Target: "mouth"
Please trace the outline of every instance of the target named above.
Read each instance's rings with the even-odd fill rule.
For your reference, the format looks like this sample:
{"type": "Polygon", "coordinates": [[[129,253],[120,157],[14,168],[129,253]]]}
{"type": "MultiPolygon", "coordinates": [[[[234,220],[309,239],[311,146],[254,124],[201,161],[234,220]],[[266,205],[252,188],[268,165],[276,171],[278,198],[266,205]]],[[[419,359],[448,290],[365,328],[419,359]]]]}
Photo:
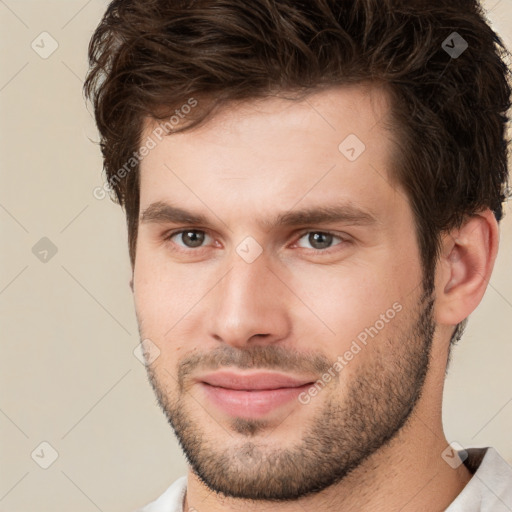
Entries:
{"type": "MultiPolygon", "coordinates": [[[[298,404],[298,396],[312,385],[316,381],[309,377],[303,378],[282,374],[266,372],[244,373],[245,374],[223,371],[219,371],[196,379],[207,401],[215,407],[230,416],[235,416],[247,418],[260,418],[279,408],[284,410],[285,406],[294,400],[298,404]]],[[[290,410],[286,406],[286,411],[290,410]]]]}

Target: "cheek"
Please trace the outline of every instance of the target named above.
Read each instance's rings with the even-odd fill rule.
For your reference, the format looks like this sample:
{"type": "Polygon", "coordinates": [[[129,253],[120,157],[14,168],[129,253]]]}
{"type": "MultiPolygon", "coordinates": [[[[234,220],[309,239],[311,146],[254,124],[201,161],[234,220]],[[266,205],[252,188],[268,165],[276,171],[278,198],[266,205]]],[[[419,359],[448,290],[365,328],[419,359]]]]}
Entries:
{"type": "Polygon", "coordinates": [[[177,364],[187,350],[187,340],[191,338],[189,333],[184,332],[184,328],[187,324],[181,321],[190,307],[182,293],[172,291],[179,288],[179,282],[169,274],[161,272],[153,263],[146,265],[142,257],[136,264],[134,275],[134,301],[141,338],[151,340],[151,346],[157,346],[158,355],[153,364],[153,371],[158,383],[170,393],[176,384],[177,364]]]}
{"type": "Polygon", "coordinates": [[[147,335],[151,334],[152,336],[161,335],[162,324],[164,319],[166,324],[172,322],[175,310],[179,302],[179,294],[175,293],[176,285],[171,278],[171,274],[154,258],[149,256],[144,250],[140,250],[137,255],[134,271],[134,298],[135,306],[139,319],[142,323],[147,335]]]}
{"type": "MultiPolygon", "coordinates": [[[[401,302],[401,291],[398,281],[386,275],[379,275],[375,267],[352,266],[337,269],[321,267],[309,271],[305,270],[297,274],[291,287],[308,308],[307,318],[311,319],[312,327],[329,335],[328,337],[348,341],[366,327],[373,324],[396,302],[401,302]]],[[[301,310],[306,307],[301,305],[301,310]]]]}
{"type": "Polygon", "coordinates": [[[411,289],[414,273],[419,271],[412,266],[408,267],[411,272],[403,273],[403,263],[395,252],[393,261],[391,253],[377,262],[351,262],[336,268],[319,267],[295,273],[295,283],[292,287],[314,314],[300,306],[304,313],[301,317],[308,320],[300,320],[302,326],[299,330],[307,330],[315,341],[315,349],[327,356],[330,361],[338,363],[333,370],[341,382],[348,382],[357,375],[363,366],[383,363],[386,358],[393,353],[393,345],[404,325],[407,308],[411,300],[411,289]]]}
{"type": "Polygon", "coordinates": [[[187,321],[201,306],[201,302],[211,285],[207,286],[211,281],[211,270],[205,269],[200,270],[197,266],[189,265],[172,264],[167,260],[157,254],[141,251],[136,262],[134,273],[134,300],[138,318],[142,325],[143,333],[149,337],[153,337],[166,345],[179,334],[180,339],[187,339],[194,324],[187,321]]]}

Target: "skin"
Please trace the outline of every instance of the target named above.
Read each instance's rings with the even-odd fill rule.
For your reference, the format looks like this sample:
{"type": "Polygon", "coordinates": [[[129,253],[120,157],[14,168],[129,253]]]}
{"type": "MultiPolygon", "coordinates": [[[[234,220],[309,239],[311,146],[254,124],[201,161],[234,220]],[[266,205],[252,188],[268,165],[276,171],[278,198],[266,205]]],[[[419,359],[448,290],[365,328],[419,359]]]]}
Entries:
{"type": "MultiPolygon", "coordinates": [[[[147,368],[152,386],[191,463],[184,510],[215,511],[442,511],[452,502],[472,477],[463,464],[454,470],[440,457],[448,444],[442,425],[442,396],[450,336],[456,324],[468,316],[482,300],[498,252],[498,225],[489,209],[472,217],[459,229],[445,234],[432,297],[423,297],[422,273],[411,208],[404,192],[390,181],[394,144],[388,127],[389,106],[385,89],[362,85],[324,90],[300,101],[272,98],[229,105],[197,129],[163,138],[141,163],[140,218],[153,202],[163,201],[206,216],[208,223],[140,222],[133,278],[133,292],[141,339],[150,339],[161,353],[147,368]],[[294,400],[257,421],[228,415],[210,403],[193,378],[205,370],[226,365],[241,371],[251,360],[253,367],[319,379],[365,328],[373,325],[396,302],[403,307],[306,406],[294,400]],[[372,213],[377,223],[359,226],[347,221],[270,227],[260,224],[280,213],[348,201],[372,213]],[[350,133],[365,143],[367,149],[352,163],[337,148],[350,133]],[[248,235],[257,241],[263,252],[250,264],[235,251],[248,235]],[[188,247],[181,235],[167,238],[178,230],[198,229],[207,235],[199,248],[188,247]],[[328,231],[340,236],[324,249],[312,244],[309,234],[328,231]],[[301,471],[292,470],[280,458],[285,452],[301,471]],[[333,456],[322,449],[337,438],[333,456]],[[304,449],[306,438],[315,443],[310,453],[304,449]],[[307,488],[316,477],[321,488],[307,488]],[[284,475],[287,487],[277,484],[284,475]]],[[[156,126],[147,121],[144,140],[156,126]]]]}

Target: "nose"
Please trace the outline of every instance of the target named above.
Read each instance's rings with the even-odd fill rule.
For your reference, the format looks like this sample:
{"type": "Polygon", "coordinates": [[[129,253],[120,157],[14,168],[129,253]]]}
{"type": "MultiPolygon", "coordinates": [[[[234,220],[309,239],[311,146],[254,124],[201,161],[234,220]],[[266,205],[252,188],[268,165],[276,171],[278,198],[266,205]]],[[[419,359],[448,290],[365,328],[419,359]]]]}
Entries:
{"type": "Polygon", "coordinates": [[[234,251],[229,263],[229,270],[213,291],[209,308],[209,315],[210,335],[217,340],[238,348],[242,348],[251,344],[263,344],[274,343],[287,338],[291,328],[291,317],[287,301],[291,300],[289,291],[278,276],[276,270],[271,268],[265,253],[261,254],[254,262],[248,263],[234,251]]]}

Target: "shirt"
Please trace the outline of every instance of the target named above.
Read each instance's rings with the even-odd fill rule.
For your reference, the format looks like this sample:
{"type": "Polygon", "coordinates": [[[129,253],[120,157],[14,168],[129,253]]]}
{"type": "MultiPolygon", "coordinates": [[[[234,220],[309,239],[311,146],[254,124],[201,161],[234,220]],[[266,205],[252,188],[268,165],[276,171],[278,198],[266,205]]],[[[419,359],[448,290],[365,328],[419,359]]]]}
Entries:
{"type": "MultiPolygon", "coordinates": [[[[444,512],[512,512],[512,467],[491,447],[485,448],[467,448],[467,457],[464,463],[468,469],[473,475],[471,479],[461,492],[444,512]]],[[[184,512],[184,500],[187,483],[187,476],[181,476],[156,500],[136,512],[184,512]]]]}

